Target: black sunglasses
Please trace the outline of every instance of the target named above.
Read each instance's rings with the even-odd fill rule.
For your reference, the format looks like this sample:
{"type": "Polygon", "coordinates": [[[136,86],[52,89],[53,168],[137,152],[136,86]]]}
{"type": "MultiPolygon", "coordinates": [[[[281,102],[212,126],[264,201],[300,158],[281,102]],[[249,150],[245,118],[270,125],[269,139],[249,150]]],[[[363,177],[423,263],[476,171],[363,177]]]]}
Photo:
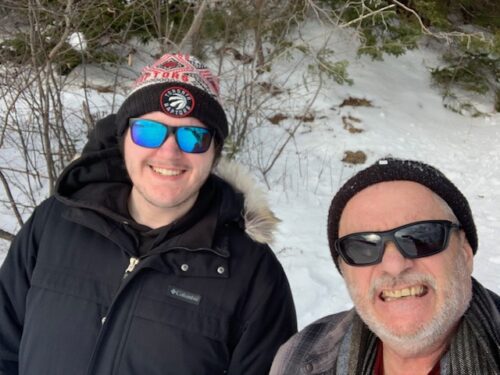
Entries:
{"type": "Polygon", "coordinates": [[[386,241],[392,241],[404,257],[413,259],[430,256],[438,253],[447,248],[450,233],[452,228],[461,229],[461,225],[444,220],[429,220],[411,223],[387,231],[379,232],[366,232],[349,234],[340,238],[335,241],[335,248],[337,252],[343,259],[348,264],[352,266],[365,266],[377,264],[381,262],[383,257],[386,241]]]}

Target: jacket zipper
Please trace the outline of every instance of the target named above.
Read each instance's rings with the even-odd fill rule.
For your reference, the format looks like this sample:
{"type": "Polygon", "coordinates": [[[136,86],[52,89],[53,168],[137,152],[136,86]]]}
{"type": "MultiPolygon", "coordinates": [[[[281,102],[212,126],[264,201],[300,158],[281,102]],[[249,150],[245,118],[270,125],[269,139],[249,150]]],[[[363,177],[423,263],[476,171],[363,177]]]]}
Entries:
{"type": "Polygon", "coordinates": [[[129,260],[129,265],[125,271],[122,279],[125,279],[133,271],[140,261],[139,258],[135,257],[131,257],[129,260]]]}
{"type": "Polygon", "coordinates": [[[139,263],[140,259],[136,257],[130,257],[129,264],[124,273],[122,277],[122,281],[119,289],[117,293],[113,298],[112,302],[108,309],[106,316],[101,319],[102,324],[100,332],[95,345],[94,350],[89,363],[89,367],[86,374],[90,375],[94,373],[94,368],[98,350],[100,349],[101,343],[103,339],[104,329],[105,329],[104,325],[113,307],[118,295],[125,284],[125,280],[134,270],[139,263]]]}

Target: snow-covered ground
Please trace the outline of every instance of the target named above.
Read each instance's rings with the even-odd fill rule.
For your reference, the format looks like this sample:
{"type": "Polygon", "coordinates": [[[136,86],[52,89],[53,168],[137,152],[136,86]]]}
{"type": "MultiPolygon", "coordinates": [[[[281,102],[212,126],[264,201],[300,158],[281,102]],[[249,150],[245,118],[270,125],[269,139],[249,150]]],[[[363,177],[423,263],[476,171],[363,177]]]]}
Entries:
{"type": "MultiPolygon", "coordinates": [[[[337,60],[348,59],[350,63],[348,71],[355,84],[340,86],[332,80],[324,79],[319,95],[309,110],[315,121],[303,123],[267,176],[269,203],[282,221],[273,247],[287,272],[294,296],[301,328],[321,316],[349,308],[351,303],[341,277],[337,272],[331,259],[326,236],[327,213],[332,196],[344,181],[358,170],[387,155],[421,160],[439,168],[458,186],[469,200],[478,229],[479,249],[475,259],[474,276],[487,287],[500,294],[500,256],[495,237],[500,230],[500,114],[492,112],[492,105],[484,102],[479,108],[488,115],[477,118],[463,116],[444,108],[440,94],[431,84],[429,68],[438,64],[437,53],[422,48],[397,58],[387,56],[383,62],[374,62],[368,58],[355,59],[356,42],[348,32],[338,30],[330,34],[316,25],[303,27],[301,34],[305,41],[319,49],[325,45],[335,51],[333,58],[337,60]],[[346,151],[363,151],[368,158],[363,165],[352,165],[341,161],[346,151]],[[363,99],[370,102],[371,106],[340,105],[348,98],[363,99]]],[[[274,64],[270,76],[278,82],[293,71],[293,75],[286,80],[286,86],[290,91],[281,95],[279,113],[301,115],[319,82],[309,74],[307,66],[312,62],[298,52],[274,64]]],[[[251,142],[262,146],[239,158],[247,165],[266,189],[262,176],[255,167],[283,140],[283,132],[275,126],[270,125],[253,132],[251,142]]],[[[81,94],[76,87],[74,92],[66,93],[66,100],[74,100],[76,108],[81,104],[81,94]]],[[[0,263],[6,253],[6,243],[0,242],[0,263]]],[[[100,100],[95,98],[101,112],[110,97],[100,100]]],[[[293,115],[288,120],[293,127],[293,115]]]]}
{"type": "MultiPolygon", "coordinates": [[[[271,184],[270,203],[283,222],[274,247],[288,274],[295,300],[301,327],[322,316],[349,308],[351,303],[341,277],[334,267],[329,251],[326,232],[327,215],[331,199],[342,183],[356,172],[382,157],[390,155],[398,157],[420,160],[435,166],[445,173],[459,188],[469,200],[477,226],[480,246],[475,259],[474,276],[490,289],[500,293],[500,254],[497,236],[500,232],[500,117],[498,113],[479,118],[464,117],[443,107],[441,95],[431,85],[429,67],[437,63],[435,52],[422,49],[397,58],[387,56],[382,63],[366,58],[350,60],[349,72],[355,83],[351,86],[330,85],[315,104],[314,131],[299,134],[282,161],[281,171],[275,174],[275,182],[271,184]],[[366,164],[354,166],[341,162],[345,151],[363,151],[367,156],[366,164]],[[338,106],[348,97],[368,99],[374,107],[338,106]],[[363,131],[353,134],[344,128],[344,121],[363,131]]],[[[339,59],[352,53],[348,36],[344,35],[345,40],[334,40],[330,42],[339,59]]],[[[309,37],[314,38],[316,34],[312,29],[309,37]]]]}

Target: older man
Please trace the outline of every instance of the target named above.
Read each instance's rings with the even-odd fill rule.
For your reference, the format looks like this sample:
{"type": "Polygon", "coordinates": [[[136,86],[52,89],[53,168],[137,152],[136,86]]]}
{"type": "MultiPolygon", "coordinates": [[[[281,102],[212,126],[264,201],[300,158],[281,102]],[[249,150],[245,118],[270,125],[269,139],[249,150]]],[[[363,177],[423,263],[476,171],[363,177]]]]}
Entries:
{"type": "Polygon", "coordinates": [[[333,199],[329,212],[328,231],[330,247],[334,261],[344,278],[355,308],[351,310],[326,317],[308,326],[282,346],[274,361],[271,374],[480,374],[500,374],[500,297],[486,289],[471,277],[474,255],[477,249],[477,234],[468,202],[454,184],[435,168],[420,162],[386,158],[360,172],[346,182],[333,199]]]}

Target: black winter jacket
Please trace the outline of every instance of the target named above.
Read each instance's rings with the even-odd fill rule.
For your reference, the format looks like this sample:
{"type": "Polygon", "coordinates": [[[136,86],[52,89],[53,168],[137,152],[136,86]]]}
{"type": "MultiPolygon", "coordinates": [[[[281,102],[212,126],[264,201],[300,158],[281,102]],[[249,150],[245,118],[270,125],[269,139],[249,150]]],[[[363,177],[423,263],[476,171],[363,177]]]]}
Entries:
{"type": "Polygon", "coordinates": [[[18,234],[0,270],[0,375],[222,375],[267,374],[276,351],[296,330],[296,317],[288,282],[281,266],[269,246],[250,237],[264,241],[268,236],[269,212],[258,199],[255,208],[246,196],[223,179],[213,175],[207,183],[214,183],[216,194],[205,215],[187,230],[168,236],[145,255],[138,257],[137,242],[127,218],[117,213],[113,206],[130,183],[125,172],[121,155],[117,147],[89,151],[69,166],[60,178],[56,195],[40,205],[18,234]]]}

